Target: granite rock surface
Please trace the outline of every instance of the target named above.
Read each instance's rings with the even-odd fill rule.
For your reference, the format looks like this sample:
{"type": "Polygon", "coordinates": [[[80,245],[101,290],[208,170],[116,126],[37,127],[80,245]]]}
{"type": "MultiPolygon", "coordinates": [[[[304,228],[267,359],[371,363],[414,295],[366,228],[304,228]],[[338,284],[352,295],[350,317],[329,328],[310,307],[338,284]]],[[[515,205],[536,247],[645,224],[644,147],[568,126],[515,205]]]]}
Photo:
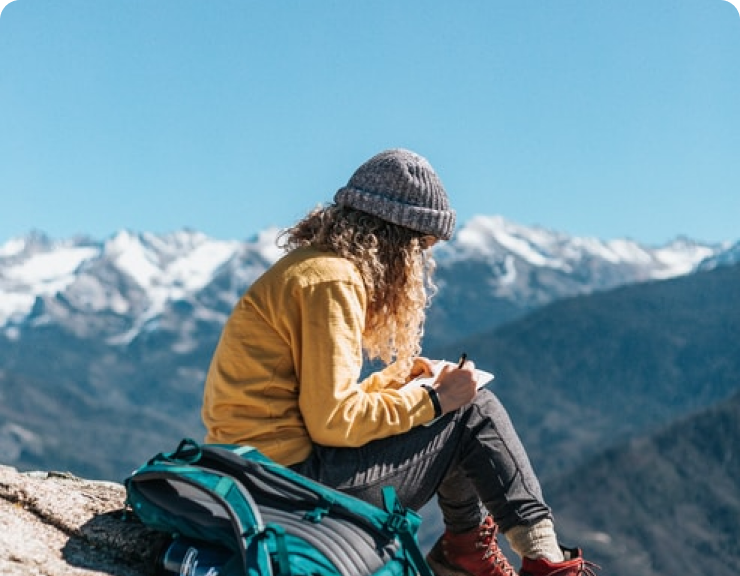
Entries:
{"type": "Polygon", "coordinates": [[[155,559],[165,539],[162,534],[149,530],[124,512],[125,490],[123,485],[109,482],[85,480],[66,473],[50,472],[20,472],[9,466],[0,466],[0,573],[4,576],[152,576],[155,559]]]}

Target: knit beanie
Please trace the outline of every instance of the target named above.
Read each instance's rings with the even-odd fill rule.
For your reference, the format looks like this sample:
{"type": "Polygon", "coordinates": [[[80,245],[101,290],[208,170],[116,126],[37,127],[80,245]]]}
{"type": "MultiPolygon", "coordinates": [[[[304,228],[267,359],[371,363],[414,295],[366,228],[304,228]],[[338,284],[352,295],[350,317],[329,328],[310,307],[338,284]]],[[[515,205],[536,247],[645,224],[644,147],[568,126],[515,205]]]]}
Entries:
{"type": "Polygon", "coordinates": [[[382,219],[444,240],[449,240],[454,230],[456,215],[450,207],[444,186],[428,161],[420,155],[406,149],[390,149],[377,154],[358,168],[345,186],[339,189],[334,196],[334,201],[337,205],[350,207],[377,216],[382,219]]]}

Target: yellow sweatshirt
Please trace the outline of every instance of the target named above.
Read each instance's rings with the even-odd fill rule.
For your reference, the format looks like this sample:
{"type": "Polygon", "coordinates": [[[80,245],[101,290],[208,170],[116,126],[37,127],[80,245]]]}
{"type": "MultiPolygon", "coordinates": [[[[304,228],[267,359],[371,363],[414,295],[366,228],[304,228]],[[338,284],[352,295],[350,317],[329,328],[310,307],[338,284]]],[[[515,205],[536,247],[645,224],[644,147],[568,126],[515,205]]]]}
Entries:
{"type": "Polygon", "coordinates": [[[402,433],[434,419],[434,409],[427,392],[419,387],[402,387],[403,382],[390,377],[388,367],[358,383],[362,366],[362,335],[365,321],[366,297],[364,285],[357,269],[351,262],[334,254],[301,247],[285,256],[253,283],[237,304],[225,325],[210,366],[205,385],[202,417],[207,430],[205,442],[252,445],[277,462],[287,465],[307,459],[313,444],[341,447],[361,446],[372,440],[402,433]]]}

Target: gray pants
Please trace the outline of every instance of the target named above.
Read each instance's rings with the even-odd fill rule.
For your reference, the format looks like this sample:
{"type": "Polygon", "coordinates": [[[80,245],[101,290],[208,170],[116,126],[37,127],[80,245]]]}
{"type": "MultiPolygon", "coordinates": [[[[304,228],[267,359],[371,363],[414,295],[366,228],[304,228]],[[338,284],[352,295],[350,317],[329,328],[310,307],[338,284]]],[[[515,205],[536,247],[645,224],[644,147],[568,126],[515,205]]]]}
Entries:
{"type": "Polygon", "coordinates": [[[382,507],[382,486],[393,485],[403,506],[418,510],[437,495],[445,525],[454,532],[466,531],[480,524],[482,518],[489,511],[503,533],[517,525],[531,525],[544,518],[551,518],[550,510],[543,499],[541,489],[525,451],[505,409],[491,391],[480,391],[472,403],[443,417],[430,426],[419,426],[404,434],[374,441],[358,448],[341,448],[317,446],[307,460],[292,467],[296,471],[322,483],[382,507]]]}

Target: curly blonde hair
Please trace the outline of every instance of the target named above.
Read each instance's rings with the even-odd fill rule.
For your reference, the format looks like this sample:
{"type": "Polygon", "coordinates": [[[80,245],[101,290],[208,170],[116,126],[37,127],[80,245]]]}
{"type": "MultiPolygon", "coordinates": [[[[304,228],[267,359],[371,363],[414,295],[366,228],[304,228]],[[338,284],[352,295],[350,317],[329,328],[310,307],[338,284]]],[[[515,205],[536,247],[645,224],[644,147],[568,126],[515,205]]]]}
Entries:
{"type": "Polygon", "coordinates": [[[421,233],[386,221],[373,215],[351,208],[333,204],[316,208],[300,221],[280,234],[279,245],[287,251],[306,246],[333,252],[351,261],[359,270],[365,286],[368,304],[362,345],[368,360],[380,360],[386,364],[396,361],[401,371],[410,367],[412,358],[420,354],[426,310],[436,290],[432,277],[435,267],[431,252],[427,250],[421,233]]]}

